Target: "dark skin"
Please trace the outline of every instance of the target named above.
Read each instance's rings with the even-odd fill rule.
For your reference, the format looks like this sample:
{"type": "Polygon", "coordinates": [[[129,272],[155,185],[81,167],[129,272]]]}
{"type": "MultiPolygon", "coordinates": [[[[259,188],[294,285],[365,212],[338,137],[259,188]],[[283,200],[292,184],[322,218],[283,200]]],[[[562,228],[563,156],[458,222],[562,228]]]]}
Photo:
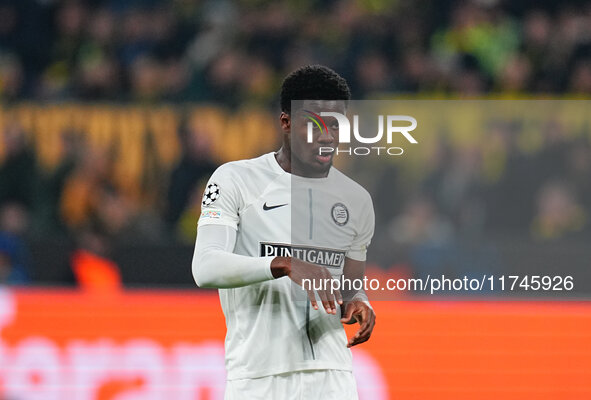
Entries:
{"type": "MultiPolygon", "coordinates": [[[[283,135],[283,145],[275,154],[278,163],[286,172],[305,177],[314,178],[322,178],[327,176],[332,164],[332,154],[327,161],[325,157],[317,157],[320,147],[330,147],[335,148],[338,144],[338,126],[335,121],[325,117],[328,132],[315,131],[313,143],[307,143],[307,130],[305,120],[301,115],[295,115],[293,122],[290,114],[282,112],[279,118],[283,135]]],[[[364,301],[365,293],[345,293],[346,302],[339,291],[332,291],[328,289],[316,291],[325,310],[329,314],[336,314],[337,304],[341,305],[341,323],[346,324],[359,323],[360,327],[356,334],[348,342],[347,347],[351,347],[367,341],[371,336],[375,323],[376,317],[372,308],[364,301]]],[[[298,285],[302,286],[302,279],[331,279],[331,274],[327,268],[319,266],[291,257],[277,257],[271,261],[271,271],[275,278],[287,276],[298,285]]],[[[326,111],[336,111],[344,114],[344,103],[339,101],[312,101],[304,104],[306,108],[315,112],[326,111]]],[[[365,262],[346,258],[344,268],[344,275],[352,279],[363,279],[365,271],[365,262]]],[[[308,296],[314,309],[319,309],[314,291],[308,290],[308,296]]]]}
{"type": "MultiPolygon", "coordinates": [[[[341,322],[347,324],[359,323],[360,327],[354,336],[348,341],[347,348],[364,342],[369,339],[375,326],[376,316],[373,310],[365,301],[367,297],[364,291],[358,292],[347,292],[343,293],[344,297],[351,300],[347,302],[343,312],[341,322]]],[[[365,261],[354,260],[350,258],[346,258],[343,272],[345,276],[352,280],[354,279],[363,280],[365,273],[365,261]]]]}

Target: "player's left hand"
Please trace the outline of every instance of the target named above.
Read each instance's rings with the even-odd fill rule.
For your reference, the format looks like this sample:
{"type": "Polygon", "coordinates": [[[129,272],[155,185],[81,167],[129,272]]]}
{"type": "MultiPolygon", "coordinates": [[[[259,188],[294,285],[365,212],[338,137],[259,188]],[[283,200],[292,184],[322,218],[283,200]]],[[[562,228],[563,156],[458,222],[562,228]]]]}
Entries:
{"type": "Polygon", "coordinates": [[[348,342],[347,347],[351,347],[367,341],[371,335],[375,324],[376,316],[373,310],[369,305],[362,301],[354,300],[353,301],[346,303],[344,314],[341,320],[342,323],[350,323],[351,319],[353,318],[359,323],[360,327],[356,334],[348,342]]]}

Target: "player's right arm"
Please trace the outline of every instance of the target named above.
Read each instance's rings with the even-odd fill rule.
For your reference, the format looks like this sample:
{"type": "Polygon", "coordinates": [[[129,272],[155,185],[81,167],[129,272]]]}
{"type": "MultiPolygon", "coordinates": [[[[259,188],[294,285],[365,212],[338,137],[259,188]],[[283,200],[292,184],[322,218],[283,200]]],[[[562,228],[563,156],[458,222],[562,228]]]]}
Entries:
{"type": "MultiPolygon", "coordinates": [[[[231,227],[220,225],[206,225],[198,227],[198,235],[192,265],[192,270],[195,281],[200,287],[211,288],[235,288],[286,276],[302,287],[302,279],[319,280],[332,278],[327,268],[317,266],[291,257],[251,257],[232,253],[236,239],[236,231],[231,227]]],[[[329,290],[317,290],[318,295],[327,313],[336,314],[335,300],[342,304],[340,294],[337,290],[332,296],[329,290]]],[[[318,309],[318,304],[313,290],[307,290],[313,308],[318,309]]]]}
{"type": "Polygon", "coordinates": [[[236,230],[228,225],[213,225],[198,226],[198,232],[192,264],[192,271],[194,279],[198,286],[206,288],[231,288],[244,286],[268,280],[274,279],[271,268],[273,257],[251,257],[232,253],[236,240],[236,230]]]}
{"type": "Polygon", "coordinates": [[[198,231],[192,265],[193,278],[200,287],[213,288],[230,288],[244,286],[275,278],[271,272],[271,264],[273,257],[250,257],[233,253],[241,211],[245,205],[243,185],[238,172],[232,164],[224,164],[214,172],[207,185],[203,195],[201,207],[202,212],[198,224],[198,231]]]}
{"type": "MultiPolygon", "coordinates": [[[[235,288],[287,276],[301,287],[303,278],[320,279],[330,278],[330,273],[327,269],[294,258],[284,257],[252,257],[233,253],[236,241],[240,210],[244,207],[244,200],[239,187],[239,177],[226,165],[216,170],[208,183],[202,202],[202,211],[198,226],[198,232],[192,264],[192,274],[198,286],[208,288],[235,288]]],[[[336,313],[335,301],[340,302],[340,293],[330,293],[326,291],[317,291],[326,311],[330,313],[336,313]]],[[[318,308],[316,297],[313,291],[308,291],[308,295],[314,308],[318,308]]]]}

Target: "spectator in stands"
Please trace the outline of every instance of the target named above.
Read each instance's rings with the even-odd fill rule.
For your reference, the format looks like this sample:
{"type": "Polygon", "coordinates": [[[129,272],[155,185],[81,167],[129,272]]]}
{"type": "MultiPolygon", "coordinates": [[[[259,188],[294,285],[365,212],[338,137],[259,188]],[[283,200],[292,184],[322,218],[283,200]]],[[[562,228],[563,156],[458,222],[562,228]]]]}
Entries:
{"type": "Polygon", "coordinates": [[[22,206],[17,203],[7,203],[0,207],[0,284],[21,285],[29,283],[30,279],[28,271],[29,267],[29,256],[27,247],[23,237],[28,225],[28,216],[26,211],[22,206]]]}
{"type": "Polygon", "coordinates": [[[588,216],[576,197],[572,188],[565,184],[559,181],[550,181],[543,185],[538,194],[536,201],[536,214],[531,224],[531,234],[536,239],[546,241],[580,236],[589,225],[588,216]]]}
{"type": "Polygon", "coordinates": [[[572,142],[567,157],[566,175],[568,178],[568,182],[576,189],[580,199],[581,205],[585,207],[587,215],[591,215],[591,179],[589,179],[591,176],[591,145],[588,139],[583,138],[572,142]]]}
{"type": "Polygon", "coordinates": [[[486,150],[487,164],[486,176],[487,184],[485,197],[486,201],[486,225],[489,232],[510,231],[522,235],[527,235],[527,227],[532,217],[532,206],[538,184],[535,178],[536,172],[534,162],[520,150],[517,143],[521,132],[521,127],[506,121],[496,121],[491,124],[487,132],[488,141],[486,150]]]}
{"type": "Polygon", "coordinates": [[[406,245],[417,245],[425,243],[440,244],[450,243],[455,237],[454,227],[449,219],[439,213],[436,207],[428,197],[420,196],[416,196],[409,200],[403,212],[392,221],[390,225],[390,236],[393,242],[406,245]]]}
{"type": "Polygon", "coordinates": [[[174,229],[179,219],[190,204],[190,200],[201,181],[208,178],[216,168],[216,164],[212,161],[211,148],[208,136],[203,132],[190,129],[185,129],[182,134],[183,147],[184,151],[181,160],[171,174],[168,192],[168,202],[166,220],[170,228],[174,229]]]}
{"type": "Polygon", "coordinates": [[[101,192],[104,188],[109,186],[110,172],[111,165],[106,151],[96,148],[87,147],[83,150],[83,154],[65,181],[63,187],[63,191],[60,197],[60,209],[61,217],[68,228],[72,230],[86,225],[92,222],[95,217],[101,192]]]}
{"type": "Polygon", "coordinates": [[[35,156],[25,137],[25,133],[20,126],[14,123],[9,123],[3,127],[3,131],[0,135],[0,206],[8,202],[14,202],[26,208],[29,212],[33,209],[35,192],[37,181],[37,173],[35,156]]]}
{"type": "Polygon", "coordinates": [[[110,258],[112,249],[108,236],[101,232],[99,228],[89,225],[78,230],[76,235],[78,247],[71,255],[71,265],[73,274],[78,285],[82,289],[105,292],[119,290],[122,286],[122,280],[118,265],[110,258]]]}
{"type": "Polygon", "coordinates": [[[60,141],[61,156],[57,165],[51,169],[45,169],[39,172],[40,176],[40,184],[39,195],[36,202],[37,207],[36,214],[37,218],[34,231],[43,234],[54,234],[59,233],[63,234],[67,232],[67,228],[60,210],[64,186],[77,166],[85,156],[84,151],[85,147],[82,133],[69,129],[62,132],[60,136],[61,142],[60,141]]]}
{"type": "Polygon", "coordinates": [[[569,91],[573,93],[580,94],[591,94],[591,57],[579,60],[575,64],[573,68],[573,72],[570,79],[569,86],[569,91]]]}
{"type": "Polygon", "coordinates": [[[18,99],[22,94],[25,76],[19,59],[13,54],[7,53],[2,53],[0,50],[0,99],[7,101],[13,101],[18,99]]]}

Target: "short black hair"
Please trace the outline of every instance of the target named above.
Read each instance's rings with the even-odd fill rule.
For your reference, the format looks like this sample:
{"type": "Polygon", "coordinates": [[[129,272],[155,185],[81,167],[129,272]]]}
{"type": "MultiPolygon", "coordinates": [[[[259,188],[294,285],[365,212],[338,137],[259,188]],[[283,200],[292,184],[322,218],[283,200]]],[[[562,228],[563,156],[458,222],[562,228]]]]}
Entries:
{"type": "Polygon", "coordinates": [[[325,66],[319,65],[309,65],[300,68],[290,73],[284,80],[282,84],[280,98],[281,110],[289,114],[291,111],[291,100],[343,100],[348,101],[351,97],[351,92],[346,80],[333,70],[325,66]]]}

